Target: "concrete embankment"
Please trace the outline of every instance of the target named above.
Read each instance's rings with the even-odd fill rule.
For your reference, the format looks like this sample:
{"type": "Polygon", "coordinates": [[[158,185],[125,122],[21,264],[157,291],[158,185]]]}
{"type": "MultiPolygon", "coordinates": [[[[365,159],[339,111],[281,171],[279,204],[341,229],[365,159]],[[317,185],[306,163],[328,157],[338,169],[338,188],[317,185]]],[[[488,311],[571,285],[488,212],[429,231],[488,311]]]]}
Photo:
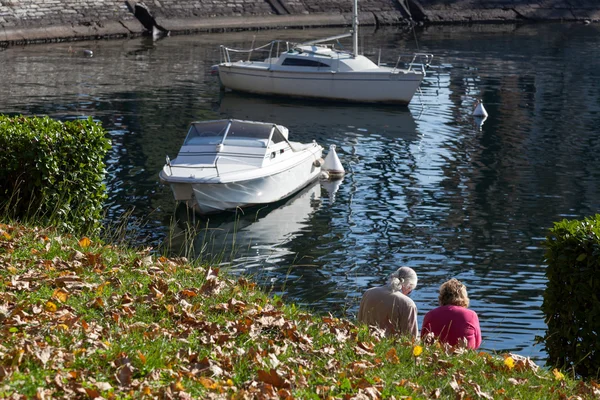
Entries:
{"type": "MultiPolygon", "coordinates": [[[[293,27],[345,26],[351,24],[352,0],[150,0],[146,3],[158,23],[175,34],[196,32],[293,27]]],[[[7,45],[13,44],[135,36],[143,34],[145,30],[141,23],[133,16],[132,8],[136,3],[113,0],[0,0],[0,44],[7,45]]],[[[404,24],[411,20],[424,24],[443,23],[538,21],[600,21],[600,2],[594,0],[479,0],[359,0],[359,12],[361,25],[395,25],[404,24]]]]}

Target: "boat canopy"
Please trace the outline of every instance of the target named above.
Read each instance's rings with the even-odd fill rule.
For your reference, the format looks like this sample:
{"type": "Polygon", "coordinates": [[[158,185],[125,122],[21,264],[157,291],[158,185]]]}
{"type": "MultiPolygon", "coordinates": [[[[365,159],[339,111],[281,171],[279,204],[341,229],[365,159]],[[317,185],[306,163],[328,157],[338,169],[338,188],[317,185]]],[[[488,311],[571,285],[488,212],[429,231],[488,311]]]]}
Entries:
{"type": "Polygon", "coordinates": [[[247,121],[237,120],[212,120],[214,121],[196,122],[192,122],[183,146],[212,145],[222,144],[226,146],[257,147],[267,148],[270,145],[286,141],[288,133],[287,129],[282,126],[273,124],[247,121]]]}

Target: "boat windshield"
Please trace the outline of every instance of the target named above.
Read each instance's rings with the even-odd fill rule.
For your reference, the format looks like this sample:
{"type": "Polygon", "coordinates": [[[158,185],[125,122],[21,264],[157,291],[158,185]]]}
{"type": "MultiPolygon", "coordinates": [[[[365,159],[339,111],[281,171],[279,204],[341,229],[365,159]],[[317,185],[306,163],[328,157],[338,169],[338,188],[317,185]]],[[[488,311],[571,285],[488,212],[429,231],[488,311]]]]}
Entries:
{"type": "Polygon", "coordinates": [[[186,138],[184,145],[213,145],[220,144],[222,141],[225,133],[229,124],[229,120],[219,120],[221,121],[196,122],[191,125],[186,138]]]}
{"type": "Polygon", "coordinates": [[[233,120],[223,143],[225,145],[249,147],[262,147],[267,148],[273,127],[273,124],[254,123],[243,121],[239,121],[233,120]]]}
{"type": "Polygon", "coordinates": [[[285,140],[282,134],[273,124],[261,123],[255,123],[247,121],[231,120],[220,120],[218,121],[194,122],[191,126],[185,141],[184,145],[214,145],[221,144],[230,146],[257,147],[266,148],[269,144],[278,143],[285,140]]]}

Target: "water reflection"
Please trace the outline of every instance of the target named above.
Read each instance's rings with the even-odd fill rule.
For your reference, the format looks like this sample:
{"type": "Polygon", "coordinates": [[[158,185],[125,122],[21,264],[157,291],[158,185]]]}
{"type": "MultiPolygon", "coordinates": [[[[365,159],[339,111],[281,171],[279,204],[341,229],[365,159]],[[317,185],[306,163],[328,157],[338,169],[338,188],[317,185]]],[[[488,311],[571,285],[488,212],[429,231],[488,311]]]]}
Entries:
{"type": "Polygon", "coordinates": [[[262,97],[233,92],[221,92],[219,99],[215,103],[215,110],[225,117],[250,120],[269,121],[296,128],[302,127],[306,130],[315,129],[322,130],[323,121],[327,121],[327,128],[331,130],[325,134],[330,138],[343,137],[348,129],[355,129],[359,132],[373,134],[408,141],[418,141],[418,132],[415,119],[411,110],[405,107],[388,106],[343,104],[329,102],[307,101],[268,97],[262,97]]]}
{"type": "Polygon", "coordinates": [[[284,256],[292,254],[288,244],[299,236],[307,233],[309,229],[310,217],[322,206],[320,181],[316,181],[290,198],[262,207],[253,207],[232,212],[200,217],[182,204],[177,207],[177,224],[170,241],[169,245],[180,248],[191,247],[194,257],[204,261],[229,266],[233,271],[246,272],[261,269],[272,269],[280,266],[284,256]]]}

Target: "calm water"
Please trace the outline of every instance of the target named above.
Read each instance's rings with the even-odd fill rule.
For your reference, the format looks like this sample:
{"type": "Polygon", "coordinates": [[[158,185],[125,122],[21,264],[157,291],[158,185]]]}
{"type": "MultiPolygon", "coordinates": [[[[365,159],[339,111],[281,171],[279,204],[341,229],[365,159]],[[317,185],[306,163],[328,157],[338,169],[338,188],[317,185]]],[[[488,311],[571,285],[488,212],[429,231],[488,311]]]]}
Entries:
{"type": "MultiPolygon", "coordinates": [[[[482,324],[485,350],[514,351],[539,360],[545,355],[533,339],[546,329],[540,309],[545,281],[542,242],[552,222],[565,218],[579,218],[598,212],[600,204],[600,142],[596,127],[600,126],[600,37],[598,25],[555,25],[435,27],[415,33],[396,30],[375,31],[364,27],[361,43],[366,53],[383,62],[395,62],[395,54],[417,50],[435,53],[435,64],[410,108],[341,105],[265,99],[220,92],[208,69],[218,61],[218,44],[249,47],[253,33],[219,34],[169,37],[155,43],[142,39],[12,47],[0,52],[0,113],[46,114],[63,119],[91,116],[102,121],[114,144],[108,160],[107,225],[114,223],[128,212],[129,241],[159,247],[168,240],[178,247],[192,234],[184,221],[200,223],[194,249],[207,259],[218,254],[235,271],[251,273],[262,284],[295,301],[318,310],[354,318],[361,294],[367,288],[384,282],[385,276],[401,265],[409,265],[419,273],[419,287],[412,295],[419,307],[420,321],[425,312],[436,306],[438,285],[453,276],[464,281],[482,324]],[[288,125],[293,140],[335,144],[348,174],[337,188],[318,183],[285,202],[236,217],[230,215],[195,221],[173,203],[169,189],[159,184],[157,175],[167,154],[174,158],[191,121],[227,117],[263,120],[288,125]],[[481,126],[471,117],[476,98],[482,98],[490,116],[481,126]],[[83,49],[92,49],[94,57],[84,57],[83,49]]],[[[275,38],[321,37],[340,33],[335,30],[257,32],[256,44],[275,38]]]]}

